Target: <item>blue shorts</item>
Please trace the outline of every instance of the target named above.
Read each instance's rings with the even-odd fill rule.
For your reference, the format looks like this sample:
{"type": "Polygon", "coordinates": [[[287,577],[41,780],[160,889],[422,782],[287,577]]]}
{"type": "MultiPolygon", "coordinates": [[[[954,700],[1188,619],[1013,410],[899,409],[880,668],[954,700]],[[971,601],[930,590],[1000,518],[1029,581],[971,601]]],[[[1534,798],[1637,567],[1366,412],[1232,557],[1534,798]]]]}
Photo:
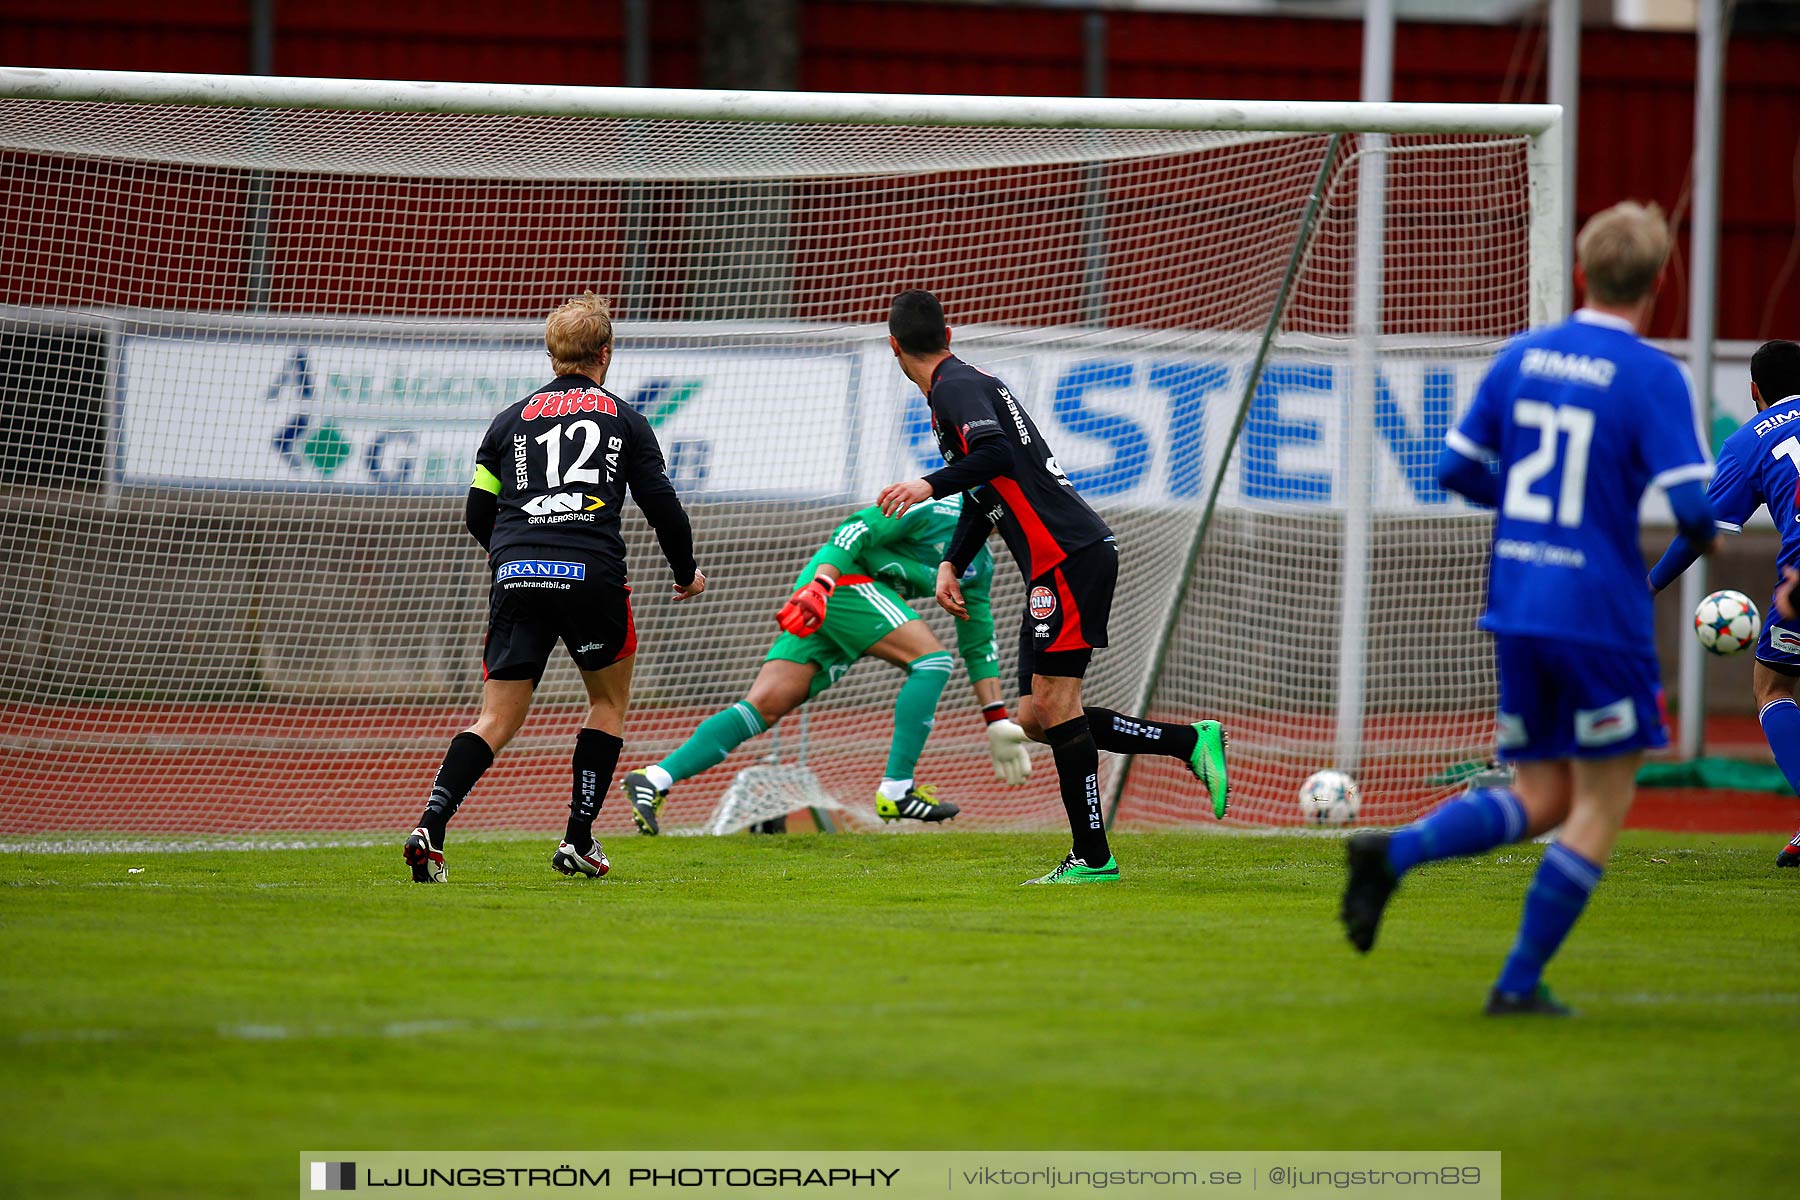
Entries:
{"type": "Polygon", "coordinates": [[[1580,646],[1554,639],[1498,634],[1494,636],[1499,683],[1498,754],[1507,762],[1609,757],[1634,751],[1666,747],[1668,743],[1659,666],[1654,655],[1580,646]]]}
{"type": "Polygon", "coordinates": [[[1754,652],[1758,661],[1783,675],[1800,677],[1800,620],[1786,622],[1780,617],[1772,595],[1765,613],[1765,622],[1754,652]]]}

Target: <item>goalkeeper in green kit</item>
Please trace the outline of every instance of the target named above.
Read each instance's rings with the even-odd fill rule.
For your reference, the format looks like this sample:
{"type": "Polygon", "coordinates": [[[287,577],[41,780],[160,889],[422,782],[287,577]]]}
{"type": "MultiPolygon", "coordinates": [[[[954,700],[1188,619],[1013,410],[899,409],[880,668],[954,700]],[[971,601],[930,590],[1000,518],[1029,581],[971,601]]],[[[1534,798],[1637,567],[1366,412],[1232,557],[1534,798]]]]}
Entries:
{"type": "MultiPolygon", "coordinates": [[[[894,705],[894,733],[885,774],[876,796],[877,813],[885,820],[943,821],[958,814],[959,806],[914,780],[914,770],[933,724],[938,701],[954,667],[951,656],[905,600],[934,596],[938,568],[961,514],[961,494],[914,507],[898,518],[885,517],[876,506],[864,509],[841,524],[799,573],[795,591],[776,617],[781,630],[746,698],[704,720],[681,747],[660,762],[626,774],[621,786],[641,832],[656,835],[658,812],[671,786],[720,764],[739,744],[767,730],[788,713],[834,684],[864,655],[897,665],[906,674],[894,705]]],[[[1026,734],[1005,712],[989,597],[994,559],[984,546],[961,579],[969,616],[957,622],[958,648],[984,716],[996,775],[1013,787],[1025,782],[1031,767],[1026,734]]]]}

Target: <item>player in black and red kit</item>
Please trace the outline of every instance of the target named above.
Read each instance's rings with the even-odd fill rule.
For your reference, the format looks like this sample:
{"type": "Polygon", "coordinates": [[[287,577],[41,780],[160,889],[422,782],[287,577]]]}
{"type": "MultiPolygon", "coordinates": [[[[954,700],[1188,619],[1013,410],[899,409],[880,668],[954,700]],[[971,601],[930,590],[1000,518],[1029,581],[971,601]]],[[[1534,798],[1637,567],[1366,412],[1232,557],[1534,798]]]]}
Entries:
{"type": "Polygon", "coordinates": [[[496,755],[519,732],[556,641],[561,640],[580,671],[591,706],[575,747],[569,822],[551,864],[564,875],[604,876],[611,866],[591,830],[617,765],[636,645],[620,519],[627,488],[650,522],[672,571],[677,601],[700,594],[706,582],[695,566],[689,520],[666,474],[660,448],[647,420],[602,387],[613,353],[612,321],[606,302],[590,292],[555,309],[546,322],[546,344],[558,378],[496,415],[481,443],[466,508],[466,526],[487,551],[494,574],[484,655],[483,705],[479,719],[450,743],[419,825],[405,840],[404,855],[416,882],[445,882],[443,847],[447,823],[496,755]]]}
{"type": "Polygon", "coordinates": [[[891,484],[879,496],[882,511],[893,517],[915,504],[961,491],[968,493],[956,533],[939,568],[937,599],[949,613],[967,618],[958,579],[996,525],[1030,586],[1019,642],[1019,723],[1032,738],[1051,745],[1074,845],[1058,868],[1030,883],[1077,883],[1116,880],[1120,872],[1107,842],[1098,789],[1098,749],[1127,754],[1160,754],[1186,761],[1208,790],[1217,817],[1225,816],[1227,793],[1223,732],[1214,720],[1187,726],[1134,718],[1081,703],[1080,684],[1094,650],[1107,645],[1107,625],[1118,568],[1118,549],[1110,528],[1073,488],[1033,421],[1003,382],[950,355],[950,332],[937,298],[916,289],[896,296],[889,315],[890,344],[903,371],[928,398],[936,438],[947,467],[919,479],[891,484]]]}

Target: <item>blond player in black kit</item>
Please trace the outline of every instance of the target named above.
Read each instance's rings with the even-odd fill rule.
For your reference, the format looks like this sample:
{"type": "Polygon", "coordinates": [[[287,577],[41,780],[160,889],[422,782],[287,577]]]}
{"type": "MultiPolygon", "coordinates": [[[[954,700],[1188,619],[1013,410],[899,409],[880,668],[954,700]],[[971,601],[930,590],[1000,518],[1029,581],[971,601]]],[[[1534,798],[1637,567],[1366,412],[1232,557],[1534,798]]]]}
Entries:
{"type": "Polygon", "coordinates": [[[617,766],[636,646],[620,520],[627,489],[653,527],[672,574],[677,601],[701,594],[706,582],[694,563],[690,521],[667,477],[660,449],[647,420],[602,386],[614,353],[611,316],[606,301],[589,292],[553,310],[546,323],[546,345],[558,378],[496,415],[480,445],[466,507],[467,528],[488,552],[492,576],[481,716],[449,746],[422,817],[404,843],[404,857],[418,883],[447,881],[443,850],[446,826],[479,778],[522,725],[551,653],[560,639],[580,671],[591,706],[574,748],[569,824],[550,862],[562,874],[600,878],[611,866],[591,830],[617,766]]]}
{"type": "Polygon", "coordinates": [[[895,297],[889,317],[890,345],[903,372],[924,393],[930,405],[933,430],[947,466],[922,478],[890,484],[877,501],[889,517],[933,498],[966,491],[960,522],[939,569],[936,596],[941,606],[961,620],[967,617],[959,582],[963,570],[996,526],[1029,586],[1019,643],[1019,723],[1030,737],[1051,745],[1074,846],[1059,866],[1029,884],[1105,882],[1119,879],[1119,869],[1108,844],[1099,795],[1097,751],[1164,755],[1184,761],[1207,789],[1216,817],[1224,817],[1228,801],[1224,733],[1216,720],[1180,726],[1081,705],[1081,681],[1095,649],[1107,646],[1107,624],[1119,567],[1114,533],[1074,489],[1031,418],[1003,382],[950,354],[950,333],[939,301],[928,292],[913,289],[895,297]]]}

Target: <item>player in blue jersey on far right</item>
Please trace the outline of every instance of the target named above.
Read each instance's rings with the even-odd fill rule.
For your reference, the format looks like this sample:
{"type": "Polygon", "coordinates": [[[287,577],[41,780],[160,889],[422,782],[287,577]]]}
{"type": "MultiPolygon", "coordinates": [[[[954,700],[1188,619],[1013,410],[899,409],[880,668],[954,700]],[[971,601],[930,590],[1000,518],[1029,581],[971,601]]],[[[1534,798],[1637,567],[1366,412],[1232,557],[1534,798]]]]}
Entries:
{"type": "Polygon", "coordinates": [[[1587,302],[1570,320],[1517,337],[1496,357],[1461,424],[1448,434],[1438,470],[1442,485],[1497,511],[1483,629],[1494,635],[1499,684],[1498,754],[1515,767],[1515,787],[1470,790],[1400,831],[1358,833],[1348,841],[1349,876],[1340,913],[1350,940],[1362,952],[1371,949],[1383,910],[1403,875],[1425,862],[1480,853],[1561,827],[1527,891],[1518,938],[1487,1000],[1487,1014],[1569,1014],[1540,979],[1598,883],[1631,803],[1643,750],[1667,745],[1652,627],[1652,597],[1644,582],[1638,523],[1640,498],[1651,485],[1665,490],[1684,535],[1704,550],[1714,537],[1714,514],[1702,488],[1712,469],[1700,441],[1687,375],[1672,359],[1641,340],[1661,282],[1671,239],[1660,209],[1622,202],[1590,219],[1577,239],[1578,274],[1587,302]]]}
{"type": "MultiPolygon", "coordinates": [[[[1771,340],[1760,347],[1751,358],[1751,394],[1758,414],[1724,442],[1708,496],[1721,529],[1736,534],[1759,508],[1767,505],[1781,537],[1776,567],[1779,579],[1800,566],[1800,523],[1794,511],[1796,483],[1800,478],[1800,343],[1771,340]]],[[[1752,682],[1761,723],[1777,764],[1796,793],[1800,793],[1800,706],[1796,705],[1796,686],[1800,681],[1800,621],[1781,615],[1779,600],[1772,600],[1755,653],[1752,682]]],[[[1650,587],[1660,592],[1682,574],[1699,555],[1685,537],[1678,537],[1649,574],[1650,587]]],[[[1777,867],[1800,867],[1800,833],[1796,833],[1777,858],[1777,867]]]]}

